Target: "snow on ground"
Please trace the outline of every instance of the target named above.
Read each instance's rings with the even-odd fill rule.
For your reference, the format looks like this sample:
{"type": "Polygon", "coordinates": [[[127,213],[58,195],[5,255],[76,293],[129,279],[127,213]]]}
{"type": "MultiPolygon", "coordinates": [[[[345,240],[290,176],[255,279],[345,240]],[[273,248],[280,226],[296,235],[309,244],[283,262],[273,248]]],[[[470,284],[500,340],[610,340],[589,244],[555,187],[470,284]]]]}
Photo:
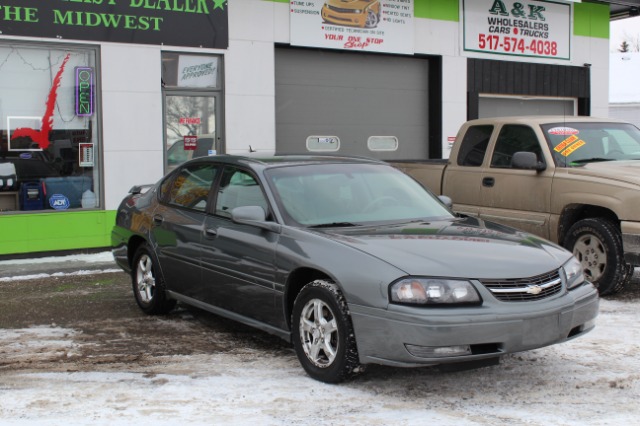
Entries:
{"type": "Polygon", "coordinates": [[[42,279],[50,276],[81,275],[93,274],[103,272],[116,272],[121,270],[116,265],[114,261],[113,254],[109,251],[87,254],[77,254],[62,256],[53,256],[34,258],[0,260],[0,283],[10,281],[30,279],[42,279]],[[52,269],[52,264],[65,271],[50,273],[52,269]],[[97,265],[103,269],[96,269],[97,265]]]}
{"type": "Polygon", "coordinates": [[[3,267],[19,265],[52,264],[50,263],[63,264],[69,262],[83,262],[88,264],[113,262],[113,254],[109,251],[102,251],[104,252],[81,254],[76,254],[61,256],[50,256],[33,258],[15,259],[0,260],[0,269],[3,269],[3,267]]]}
{"type": "MultiPolygon", "coordinates": [[[[596,425],[640,425],[640,312],[637,301],[603,301],[595,330],[577,339],[558,345],[504,357],[500,365],[465,371],[447,372],[432,368],[412,369],[372,367],[356,379],[339,385],[324,384],[306,377],[293,352],[264,352],[249,344],[226,353],[163,357],[160,363],[136,367],[135,363],[123,364],[123,368],[97,366],[91,371],[3,371],[0,359],[0,424],[13,426],[54,425],[213,425],[419,425],[466,426],[493,425],[552,425],[573,426],[596,425]]],[[[46,358],[60,353],[72,355],[77,348],[76,330],[51,326],[0,330],[0,346],[7,354],[46,358]]]]}
{"type": "MultiPolygon", "coordinates": [[[[374,367],[355,380],[338,385],[328,385],[307,378],[293,354],[265,353],[246,346],[238,352],[165,357],[159,365],[144,367],[142,372],[131,369],[78,372],[34,372],[22,371],[0,372],[0,425],[154,425],[307,425],[487,425],[640,425],[640,313],[635,303],[603,300],[597,328],[585,336],[563,344],[505,357],[500,365],[462,372],[444,372],[433,369],[400,369],[374,367]]],[[[42,347],[51,352],[73,352],[75,330],[54,327],[36,327],[17,330],[0,330],[0,345],[36,355],[42,347]]]]}

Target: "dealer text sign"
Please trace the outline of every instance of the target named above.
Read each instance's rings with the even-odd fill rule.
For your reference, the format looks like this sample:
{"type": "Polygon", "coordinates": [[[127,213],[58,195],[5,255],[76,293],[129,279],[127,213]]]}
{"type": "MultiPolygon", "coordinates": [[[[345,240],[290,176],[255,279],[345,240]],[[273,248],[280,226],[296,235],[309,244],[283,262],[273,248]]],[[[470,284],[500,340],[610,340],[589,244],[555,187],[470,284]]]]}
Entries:
{"type": "Polygon", "coordinates": [[[228,47],[228,27],[227,0],[0,0],[0,34],[51,38],[148,44],[157,44],[219,48],[223,49],[228,47]]]}
{"type": "Polygon", "coordinates": [[[492,0],[462,0],[463,28],[464,33],[463,40],[465,51],[495,54],[570,60],[571,20],[572,5],[553,1],[528,0],[518,1],[492,0]]]}
{"type": "Polygon", "coordinates": [[[290,0],[290,32],[292,45],[320,47],[347,50],[414,54],[414,0],[290,0]]]}

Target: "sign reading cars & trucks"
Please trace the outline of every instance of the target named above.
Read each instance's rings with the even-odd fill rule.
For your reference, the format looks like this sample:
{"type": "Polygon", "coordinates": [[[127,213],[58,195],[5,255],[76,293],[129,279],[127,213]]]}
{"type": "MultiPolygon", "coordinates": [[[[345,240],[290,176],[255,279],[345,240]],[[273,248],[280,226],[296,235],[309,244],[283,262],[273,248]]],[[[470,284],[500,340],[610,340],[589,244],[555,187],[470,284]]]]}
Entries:
{"type": "Polygon", "coordinates": [[[523,1],[483,0],[463,0],[463,11],[464,51],[516,56],[547,58],[570,60],[571,20],[571,11],[573,6],[567,3],[536,0],[523,1]]]}

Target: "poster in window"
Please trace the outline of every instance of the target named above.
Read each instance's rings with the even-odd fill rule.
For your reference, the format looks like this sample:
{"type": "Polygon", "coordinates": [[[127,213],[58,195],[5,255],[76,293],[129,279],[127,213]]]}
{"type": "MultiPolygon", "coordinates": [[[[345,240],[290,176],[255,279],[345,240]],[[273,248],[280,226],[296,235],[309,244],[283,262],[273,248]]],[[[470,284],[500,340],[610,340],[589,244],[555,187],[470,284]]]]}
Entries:
{"type": "Polygon", "coordinates": [[[94,167],[94,143],[79,143],[79,163],[80,167],[94,167]]]}

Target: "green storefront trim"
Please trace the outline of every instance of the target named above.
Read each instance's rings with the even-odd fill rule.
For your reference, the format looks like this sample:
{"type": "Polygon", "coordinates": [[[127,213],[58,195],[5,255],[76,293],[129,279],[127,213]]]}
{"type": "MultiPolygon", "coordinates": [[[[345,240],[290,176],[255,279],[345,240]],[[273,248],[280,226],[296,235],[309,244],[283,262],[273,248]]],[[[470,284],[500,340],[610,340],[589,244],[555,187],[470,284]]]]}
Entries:
{"type": "MultiPolygon", "coordinates": [[[[574,35],[609,39],[609,5],[600,3],[583,3],[574,3],[574,35]]],[[[414,0],[414,14],[415,18],[420,18],[459,22],[460,18],[460,4],[459,0],[414,0]]],[[[289,0],[264,0],[276,3],[289,3],[289,0]]]]}
{"type": "Polygon", "coordinates": [[[113,225],[115,221],[116,211],[79,211],[75,212],[58,212],[31,214],[0,215],[0,255],[86,249],[107,247],[111,245],[110,236],[113,225]]]}
{"type": "Polygon", "coordinates": [[[458,22],[460,18],[459,0],[414,0],[414,18],[421,18],[448,21],[458,22]]]}
{"type": "Polygon", "coordinates": [[[609,4],[581,3],[576,3],[574,6],[574,35],[581,36],[599,38],[609,39],[610,35],[610,27],[609,4]]]}

